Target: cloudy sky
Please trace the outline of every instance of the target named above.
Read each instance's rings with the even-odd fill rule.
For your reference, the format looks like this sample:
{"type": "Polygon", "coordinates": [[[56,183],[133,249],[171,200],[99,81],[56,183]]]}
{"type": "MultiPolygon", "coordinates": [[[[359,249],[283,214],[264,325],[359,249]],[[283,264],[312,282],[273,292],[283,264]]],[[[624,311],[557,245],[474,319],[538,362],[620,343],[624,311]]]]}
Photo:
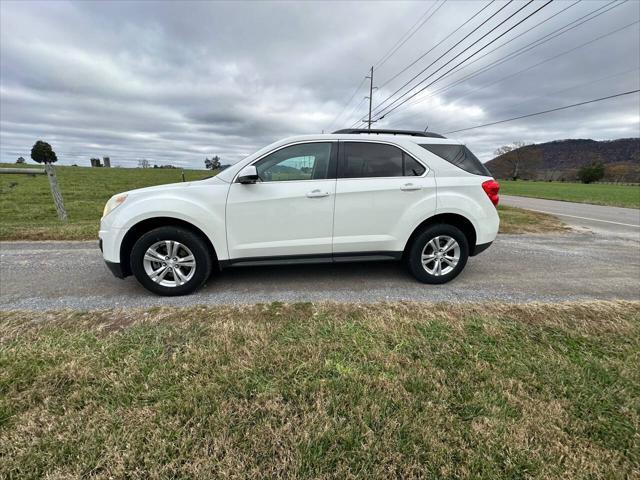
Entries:
{"type": "MultiPolygon", "coordinates": [[[[62,164],[89,165],[89,157],[109,155],[114,165],[133,166],[144,157],[152,163],[201,167],[205,156],[219,155],[224,162],[235,162],[263,145],[290,135],[328,131],[351,126],[366,115],[368,84],[361,81],[374,64],[374,107],[399,89],[399,93],[378,108],[399,106],[392,101],[429,75],[401,101],[437,79],[433,85],[386,115],[377,126],[447,132],[640,88],[640,1],[554,1],[439,80],[440,76],[546,3],[437,0],[425,2],[186,2],[0,1],[0,161],[13,163],[20,154],[28,159],[31,146],[39,138],[52,144],[62,164]],[[468,38],[441,59],[437,59],[468,34],[468,38]],[[403,85],[432,63],[431,67],[402,89],[403,85]],[[484,10],[456,32],[451,34],[484,6],[484,10]]],[[[635,94],[554,113],[453,134],[467,143],[486,162],[497,146],[516,140],[539,142],[567,138],[613,139],[640,135],[640,96],[635,94]]]]}

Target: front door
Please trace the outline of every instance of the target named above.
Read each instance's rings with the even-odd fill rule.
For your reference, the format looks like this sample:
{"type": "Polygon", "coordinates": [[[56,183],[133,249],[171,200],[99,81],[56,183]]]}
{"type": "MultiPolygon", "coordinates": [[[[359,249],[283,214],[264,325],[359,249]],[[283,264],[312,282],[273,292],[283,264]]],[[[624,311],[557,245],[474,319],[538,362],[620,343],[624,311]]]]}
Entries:
{"type": "Polygon", "coordinates": [[[310,142],[287,146],[269,154],[254,163],[260,180],[253,184],[242,184],[234,182],[230,187],[226,208],[227,238],[230,260],[269,257],[326,256],[330,259],[333,230],[333,218],[335,195],[337,142],[310,142]]]}

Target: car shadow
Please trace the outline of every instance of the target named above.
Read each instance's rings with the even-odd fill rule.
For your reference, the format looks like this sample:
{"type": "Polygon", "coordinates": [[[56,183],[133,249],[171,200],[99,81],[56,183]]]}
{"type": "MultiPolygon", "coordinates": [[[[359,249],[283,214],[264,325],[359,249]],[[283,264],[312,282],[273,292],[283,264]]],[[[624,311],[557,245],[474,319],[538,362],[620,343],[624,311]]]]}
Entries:
{"type": "Polygon", "coordinates": [[[248,288],[253,289],[258,287],[263,291],[276,291],[284,289],[293,290],[305,290],[310,289],[321,290],[352,289],[360,287],[367,288],[380,288],[391,283],[397,285],[398,283],[415,284],[416,282],[401,262],[383,261],[377,262],[306,264],[270,266],[242,266],[228,268],[214,274],[205,288],[226,289],[248,288]]]}

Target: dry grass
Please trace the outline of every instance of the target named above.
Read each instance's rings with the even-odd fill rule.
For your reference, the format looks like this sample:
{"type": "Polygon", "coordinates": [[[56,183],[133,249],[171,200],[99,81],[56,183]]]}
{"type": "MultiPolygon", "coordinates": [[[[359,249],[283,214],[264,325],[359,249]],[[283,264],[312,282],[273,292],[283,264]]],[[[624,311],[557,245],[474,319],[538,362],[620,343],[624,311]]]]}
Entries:
{"type": "Polygon", "coordinates": [[[499,206],[500,221],[500,228],[499,233],[510,234],[541,233],[559,233],[571,230],[558,218],[551,215],[513,207],[499,206]]]}
{"type": "Polygon", "coordinates": [[[364,305],[309,304],[87,312],[3,313],[0,322],[0,478],[496,478],[637,478],[640,473],[640,302],[590,302],[586,303],[507,305],[382,304],[364,305]]]}

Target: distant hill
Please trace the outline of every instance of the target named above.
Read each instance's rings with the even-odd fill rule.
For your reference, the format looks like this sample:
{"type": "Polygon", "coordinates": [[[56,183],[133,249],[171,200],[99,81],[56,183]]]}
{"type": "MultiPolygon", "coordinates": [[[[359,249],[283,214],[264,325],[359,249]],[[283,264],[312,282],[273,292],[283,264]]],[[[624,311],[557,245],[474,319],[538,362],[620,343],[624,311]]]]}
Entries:
{"type": "Polygon", "coordinates": [[[485,164],[496,178],[509,178],[513,176],[515,160],[519,157],[518,177],[522,179],[537,180],[562,180],[571,181],[577,179],[577,172],[582,166],[597,162],[605,164],[605,181],[628,182],[635,183],[640,182],[640,138],[627,138],[609,141],[596,141],[588,139],[576,139],[560,140],[544,143],[525,146],[506,154],[498,156],[485,164]]]}

